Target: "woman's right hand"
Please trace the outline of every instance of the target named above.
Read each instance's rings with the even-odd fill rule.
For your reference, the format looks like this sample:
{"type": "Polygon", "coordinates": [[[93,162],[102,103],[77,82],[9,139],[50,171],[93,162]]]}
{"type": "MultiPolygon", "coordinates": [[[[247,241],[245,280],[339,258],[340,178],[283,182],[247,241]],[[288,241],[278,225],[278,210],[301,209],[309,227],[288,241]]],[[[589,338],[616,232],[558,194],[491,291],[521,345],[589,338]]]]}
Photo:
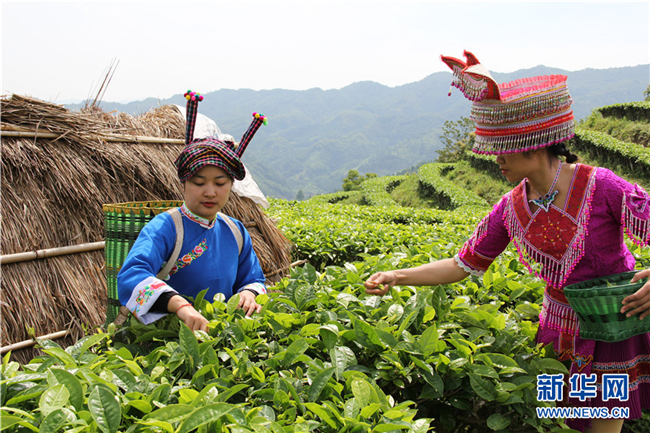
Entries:
{"type": "Polygon", "coordinates": [[[177,309],[176,313],[180,320],[181,320],[193,331],[200,330],[206,332],[208,331],[208,320],[203,316],[191,305],[188,305],[184,307],[177,309]]]}
{"type": "Polygon", "coordinates": [[[397,282],[397,276],[395,271],[390,271],[386,272],[379,272],[372,275],[364,284],[365,290],[367,294],[383,296],[388,293],[389,289],[394,286],[397,282]]]}

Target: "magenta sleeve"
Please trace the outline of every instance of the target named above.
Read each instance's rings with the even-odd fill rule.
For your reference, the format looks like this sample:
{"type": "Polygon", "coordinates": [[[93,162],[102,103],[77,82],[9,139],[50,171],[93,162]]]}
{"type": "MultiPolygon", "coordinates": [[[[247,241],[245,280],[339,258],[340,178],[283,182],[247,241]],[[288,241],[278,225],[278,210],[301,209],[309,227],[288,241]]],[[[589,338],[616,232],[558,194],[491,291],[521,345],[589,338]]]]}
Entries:
{"type": "Polygon", "coordinates": [[[510,193],[508,193],[496,204],[491,212],[482,219],[471,236],[464,244],[455,258],[459,266],[467,272],[474,275],[482,275],[501,252],[503,252],[511,240],[503,221],[503,217],[505,208],[510,199],[510,193]]]}
{"type": "Polygon", "coordinates": [[[606,201],[615,217],[620,215],[620,220],[624,231],[635,244],[648,246],[650,243],[650,196],[642,187],[637,184],[633,185],[606,169],[601,169],[602,175],[602,180],[605,187],[606,201]]]}

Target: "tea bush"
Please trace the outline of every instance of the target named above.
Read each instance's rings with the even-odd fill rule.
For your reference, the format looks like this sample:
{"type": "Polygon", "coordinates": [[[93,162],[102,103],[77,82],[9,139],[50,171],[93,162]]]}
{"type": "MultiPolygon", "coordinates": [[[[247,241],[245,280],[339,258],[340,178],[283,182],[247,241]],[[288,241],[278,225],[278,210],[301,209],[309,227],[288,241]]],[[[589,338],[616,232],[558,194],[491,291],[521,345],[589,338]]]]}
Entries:
{"type": "Polygon", "coordinates": [[[453,182],[444,178],[444,172],[454,170],[454,164],[434,163],[424,165],[417,171],[420,181],[422,194],[428,197],[432,197],[439,202],[439,208],[453,210],[460,207],[467,206],[473,206],[484,207],[488,206],[486,201],[472,192],[457,185],[453,182]]]}
{"type": "MultiPolygon", "coordinates": [[[[537,402],[535,387],[537,373],[567,373],[564,365],[552,358],[552,352],[534,342],[544,284],[523,270],[512,250],[505,251],[482,278],[472,277],[460,283],[434,287],[395,287],[383,298],[366,294],[362,283],[375,271],[415,266],[454,254],[486,210],[453,212],[273,201],[270,212],[304,256],[314,249],[313,263],[294,270],[267,295],[258,296],[263,311],[248,319],[237,306],[237,296],[208,303],[200,295],[194,303],[209,320],[209,332],[192,332],[173,315],[146,326],[132,319],[126,326],[97,331],[64,349],[51,341],[40,341],[44,354],[21,366],[5,355],[0,370],[0,398],[3,432],[130,432],[334,433],[407,432],[470,433],[569,432],[559,420],[536,418],[535,407],[553,404],[537,402]]],[[[650,266],[648,251],[631,247],[641,266],[650,266]]]]}
{"type": "Polygon", "coordinates": [[[367,257],[366,262],[327,268],[322,274],[306,264],[276,286],[277,292],[258,297],[263,311],[251,319],[244,317],[235,297],[209,303],[199,297],[194,303],[210,321],[208,333],[192,332],[173,315],[148,327],[133,320],[129,326],[96,333],[63,350],[53,342],[42,341],[45,354],[21,367],[5,358],[2,368],[3,431],[23,431],[172,432],[368,432],[537,431],[537,427],[559,425],[554,421],[535,418],[534,376],[540,372],[566,372],[562,364],[544,356],[541,348],[531,344],[535,331],[534,320],[542,285],[531,281],[528,288],[511,280],[515,272],[504,265],[481,281],[436,288],[397,287],[383,299],[365,294],[361,284],[371,271],[413,263],[417,255],[406,253],[367,257]],[[518,298],[527,300],[518,307],[512,302],[518,298]]]}
{"type": "Polygon", "coordinates": [[[643,121],[647,122],[650,121],[650,102],[644,101],[637,101],[639,102],[619,103],[601,107],[595,110],[600,113],[605,117],[610,117],[625,118],[631,121],[643,121]]]}
{"type": "Polygon", "coordinates": [[[392,198],[390,195],[390,191],[402,182],[406,177],[404,174],[399,176],[389,176],[372,178],[364,181],[361,185],[361,189],[364,203],[371,206],[399,206],[392,198]]]}
{"type": "Polygon", "coordinates": [[[604,133],[582,129],[576,129],[574,140],[572,142],[576,149],[586,153],[593,157],[597,158],[606,165],[623,166],[645,177],[650,177],[650,150],[634,143],[629,143],[618,140],[604,133]]]}

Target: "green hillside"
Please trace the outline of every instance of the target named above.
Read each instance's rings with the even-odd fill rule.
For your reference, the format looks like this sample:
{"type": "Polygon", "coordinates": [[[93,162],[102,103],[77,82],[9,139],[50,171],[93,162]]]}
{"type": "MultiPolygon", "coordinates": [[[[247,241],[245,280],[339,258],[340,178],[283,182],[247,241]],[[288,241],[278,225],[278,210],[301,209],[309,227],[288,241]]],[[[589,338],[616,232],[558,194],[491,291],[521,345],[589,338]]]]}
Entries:
{"type": "MultiPolygon", "coordinates": [[[[431,208],[452,210],[465,205],[476,205],[481,201],[491,205],[514,186],[506,181],[501,175],[494,157],[475,154],[466,150],[457,162],[452,164],[442,163],[431,163],[421,166],[416,174],[374,178],[364,182],[355,194],[339,193],[317,196],[311,199],[321,202],[337,203],[345,198],[345,203],[350,203],[381,206],[388,205],[398,205],[417,208],[431,208]],[[478,196],[480,200],[473,199],[470,195],[478,196]]],[[[596,109],[589,117],[579,123],[576,132],[576,137],[569,142],[568,146],[578,156],[581,163],[608,168],[633,183],[637,183],[646,189],[650,189],[650,102],[636,102],[606,106],[596,109]]]]}
{"type": "MultiPolygon", "coordinates": [[[[414,174],[373,178],[365,181],[359,190],[317,196],[304,202],[275,201],[271,212],[296,246],[296,258],[306,259],[319,270],[324,286],[346,280],[356,297],[362,292],[352,289],[375,271],[409,267],[452,256],[472,232],[476,224],[498,199],[513,186],[503,180],[493,157],[476,155],[468,151],[457,163],[426,163],[414,174]]],[[[487,431],[520,432],[550,431],[550,425],[543,426],[530,415],[538,402],[525,392],[510,391],[518,388],[526,376],[515,375],[506,380],[502,373],[484,376],[478,372],[492,363],[481,363],[481,359],[504,356],[518,361],[511,366],[524,370],[533,378],[537,362],[552,362],[539,354],[532,354],[533,364],[522,366],[523,354],[514,354],[499,344],[509,339],[531,349],[544,285],[532,278],[519,262],[515,251],[511,247],[501,255],[482,280],[471,279],[462,283],[444,286],[441,299],[434,292],[430,311],[436,310],[435,327],[446,330],[437,340],[450,345],[450,364],[445,364],[441,357],[428,358],[437,368],[430,377],[421,370],[424,387],[414,390],[409,386],[402,387],[404,363],[385,371],[379,375],[380,387],[410,399],[420,397],[425,406],[418,406],[418,416],[433,417],[431,424],[434,432],[483,432],[487,431]],[[476,316],[469,318],[487,304],[497,305],[497,320],[504,315],[514,332],[508,337],[476,316]],[[490,341],[489,347],[476,351],[476,345],[490,341]],[[447,307],[435,303],[443,299],[452,303],[447,307]],[[499,394],[500,390],[507,392],[500,398],[493,398],[490,393],[499,394]],[[484,335],[475,339],[474,331],[484,335]]],[[[583,163],[610,168],[628,180],[648,188],[650,184],[650,154],[644,132],[650,124],[650,103],[632,103],[600,108],[578,126],[576,137],[570,145],[583,163]]],[[[650,251],[634,246],[628,239],[627,244],[637,257],[637,270],[650,267],[650,251]]],[[[647,431],[650,427],[650,412],[646,412],[643,419],[625,424],[624,433],[647,431]]],[[[391,293],[391,303],[405,295],[402,288],[391,293]]],[[[413,302],[413,293],[424,293],[425,298],[432,295],[427,287],[408,294],[413,302]]],[[[415,369],[422,367],[415,359],[406,363],[415,369]]],[[[393,361],[401,363],[402,357],[397,353],[393,361]]],[[[383,330],[381,320],[374,325],[383,330]]]]}
{"type": "MultiPolygon", "coordinates": [[[[239,138],[249,125],[251,112],[256,111],[269,115],[269,124],[260,130],[243,158],[265,195],[278,198],[293,199],[301,189],[307,197],[340,189],[340,181],[350,169],[386,176],[437,158],[437,151],[444,146],[439,140],[444,122],[468,115],[470,103],[456,90],[448,98],[451,76],[450,72],[437,72],[413,83],[391,87],[372,82],[357,82],[340,89],[324,90],[317,88],[300,91],[278,89],[254,91],[249,89],[230,90],[224,89],[207,93],[198,111],[213,119],[223,131],[239,138]]],[[[505,82],[525,77],[550,74],[566,74],[574,101],[573,109],[578,120],[587,117],[594,108],[618,102],[635,101],[647,87],[648,64],[633,67],[569,71],[543,66],[507,73],[492,72],[497,82],[505,82]]],[[[164,100],[151,99],[125,104],[104,102],[100,105],[107,111],[141,113],[156,105],[171,104],[186,105],[180,89],[179,94],[164,100]]]]}
{"type": "MultiPolygon", "coordinates": [[[[303,201],[272,199],[268,214],[294,245],[294,259],[307,261],[257,299],[263,310],[248,319],[238,306],[239,296],[207,302],[201,293],[193,304],[209,321],[208,332],[193,332],[173,315],[145,327],[134,318],[124,326],[95,330],[72,346],[63,349],[54,340],[38,340],[42,353],[25,366],[12,361],[8,352],[0,366],[2,432],[68,432],[377,433],[542,433],[571,433],[562,420],[540,417],[536,409],[555,406],[555,402],[537,401],[536,377],[541,374],[568,374],[566,366],[555,359],[553,349],[536,345],[535,340],[545,285],[521,265],[512,247],[499,256],[482,278],[472,276],[459,283],[430,287],[395,286],[383,298],[366,294],[362,283],[377,271],[417,266],[454,255],[508,185],[499,179],[493,160],[468,153],[454,163],[425,163],[415,173],[368,178],[355,190],[322,195],[303,201]]],[[[592,163],[629,173],[641,184],[650,184],[648,149],[617,130],[600,129],[612,112],[621,112],[625,130],[634,121],[641,130],[650,116],[629,118],[624,108],[610,111],[601,109],[580,125],[574,147],[592,163]]],[[[650,432],[650,412],[639,421],[626,422],[623,433],[650,432]]],[[[627,244],[636,256],[638,269],[650,267],[650,251],[627,244]]]]}

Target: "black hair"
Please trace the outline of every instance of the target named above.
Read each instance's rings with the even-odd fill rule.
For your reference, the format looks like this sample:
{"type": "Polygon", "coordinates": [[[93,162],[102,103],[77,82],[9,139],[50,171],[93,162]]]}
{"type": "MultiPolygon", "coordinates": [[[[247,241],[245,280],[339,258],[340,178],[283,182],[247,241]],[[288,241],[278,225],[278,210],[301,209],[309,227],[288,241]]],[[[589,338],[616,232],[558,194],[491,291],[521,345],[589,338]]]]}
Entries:
{"type": "Polygon", "coordinates": [[[566,146],[566,142],[561,142],[552,145],[548,147],[550,157],[557,157],[564,156],[566,159],[566,163],[573,163],[578,160],[578,156],[570,152],[570,151],[566,146]]]}

